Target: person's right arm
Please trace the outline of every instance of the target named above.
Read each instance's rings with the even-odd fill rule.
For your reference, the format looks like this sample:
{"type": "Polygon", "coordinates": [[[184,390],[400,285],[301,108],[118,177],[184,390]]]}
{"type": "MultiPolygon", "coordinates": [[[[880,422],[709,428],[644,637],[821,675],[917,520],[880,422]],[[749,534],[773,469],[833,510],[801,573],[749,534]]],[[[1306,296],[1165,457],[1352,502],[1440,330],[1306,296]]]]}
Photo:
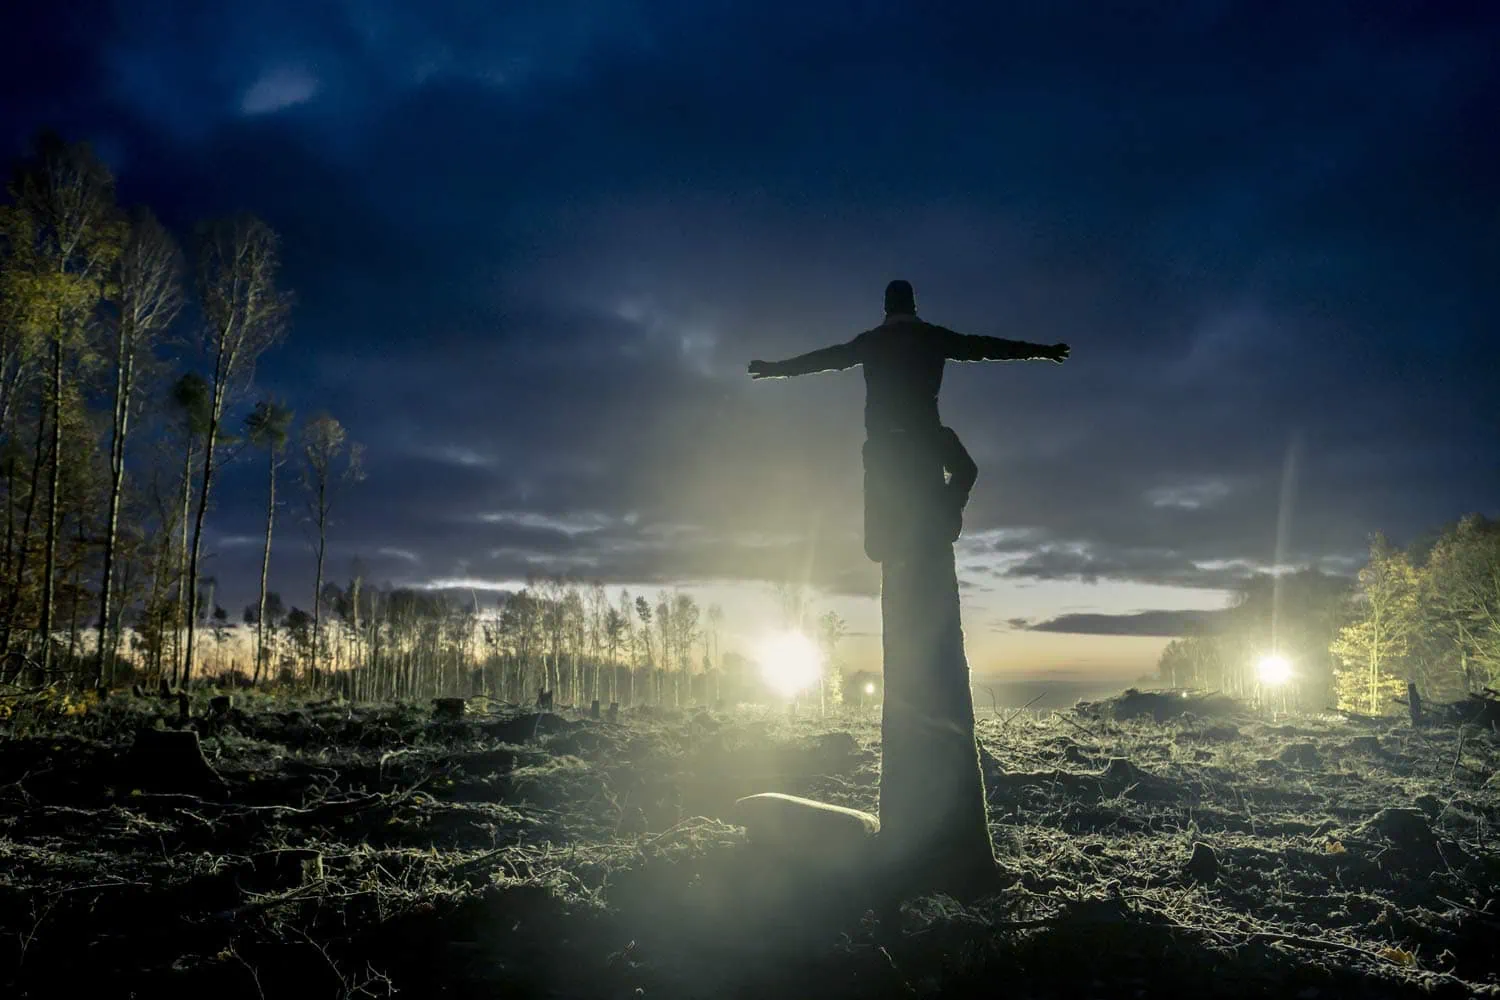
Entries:
{"type": "Polygon", "coordinates": [[[843,370],[861,363],[857,338],[846,343],[832,346],[780,361],[752,361],[749,367],[749,373],[753,379],[788,377],[821,372],[843,370]]]}

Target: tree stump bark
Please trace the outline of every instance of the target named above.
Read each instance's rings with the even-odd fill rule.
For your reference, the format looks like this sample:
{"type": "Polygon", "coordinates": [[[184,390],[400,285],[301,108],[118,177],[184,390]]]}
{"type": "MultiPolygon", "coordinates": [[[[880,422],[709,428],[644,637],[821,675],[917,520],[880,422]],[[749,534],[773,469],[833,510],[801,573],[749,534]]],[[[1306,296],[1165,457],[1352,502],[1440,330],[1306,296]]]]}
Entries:
{"type": "Polygon", "coordinates": [[[466,710],[466,702],[464,698],[448,697],[432,699],[434,719],[453,720],[458,720],[464,717],[466,710]]]}
{"type": "Polygon", "coordinates": [[[144,729],[138,732],[135,742],[123,762],[120,775],[122,783],[152,791],[179,792],[209,796],[222,796],[228,787],[203,755],[197,731],[189,729],[171,730],[144,729]]]}
{"type": "Polygon", "coordinates": [[[936,888],[959,882],[989,880],[996,874],[980,760],[976,741],[970,672],[965,653],[953,544],[961,527],[961,510],[973,481],[971,464],[949,456],[941,437],[899,434],[865,443],[866,551],[882,563],[882,625],[883,669],[882,763],[879,812],[883,858],[899,879],[936,888]],[[955,466],[953,484],[945,482],[944,465],[955,466]]]}
{"type": "Polygon", "coordinates": [[[598,721],[601,717],[601,701],[598,699],[592,699],[590,707],[590,719],[598,721]]]}
{"type": "Polygon", "coordinates": [[[882,763],[879,806],[883,855],[897,869],[920,871],[931,867],[970,869],[980,872],[994,869],[982,772],[976,740],[969,667],[965,656],[955,566],[951,545],[938,543],[903,561],[887,559],[882,572],[882,639],[884,659],[884,694],[882,724],[882,763]]]}

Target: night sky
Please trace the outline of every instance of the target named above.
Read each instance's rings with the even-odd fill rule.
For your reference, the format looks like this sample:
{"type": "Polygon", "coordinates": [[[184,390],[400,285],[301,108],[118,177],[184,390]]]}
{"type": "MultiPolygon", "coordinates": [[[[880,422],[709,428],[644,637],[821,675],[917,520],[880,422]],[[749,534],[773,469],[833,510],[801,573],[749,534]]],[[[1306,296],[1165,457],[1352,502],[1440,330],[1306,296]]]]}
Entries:
{"type": "MultiPolygon", "coordinates": [[[[569,571],[640,589],[682,583],[726,604],[730,628],[749,637],[772,613],[766,580],[800,577],[829,590],[869,653],[879,571],[860,552],[861,377],[855,372],[752,384],[745,365],[842,341],[879,322],[885,282],[911,279],[923,318],[963,331],[1074,347],[1072,361],[950,366],[941,409],[982,467],[959,551],[974,668],[1058,677],[1141,674],[1187,612],[1220,607],[1237,580],[1280,564],[1351,573],[1377,528],[1401,543],[1500,499],[1500,347],[1500,6],[1484,3],[868,3],[699,0],[691,3],[255,2],[81,3],[0,16],[0,140],[13,155],[42,124],[92,142],[118,174],[123,201],[148,203],[183,234],[197,218],[244,208],[264,216],[284,237],[285,283],[297,295],[288,341],[262,362],[257,382],[305,415],[328,409],[366,446],[369,477],[336,513],[330,569],[342,578],[359,556],[371,581],[499,589],[537,571],[569,571]]],[[[263,499],[259,463],[229,469],[211,522],[212,571],[241,605],[252,593],[263,499]]],[[[306,604],[312,576],[303,535],[287,519],[273,574],[289,603],[306,604]]]]}

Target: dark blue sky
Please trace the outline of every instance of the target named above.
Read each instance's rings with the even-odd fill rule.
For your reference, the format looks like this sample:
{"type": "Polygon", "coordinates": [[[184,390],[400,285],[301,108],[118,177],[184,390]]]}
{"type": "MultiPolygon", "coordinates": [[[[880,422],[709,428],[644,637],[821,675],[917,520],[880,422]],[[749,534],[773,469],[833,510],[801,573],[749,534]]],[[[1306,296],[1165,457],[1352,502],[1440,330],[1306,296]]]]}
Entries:
{"type": "MultiPolygon", "coordinates": [[[[169,2],[113,5],[86,0],[61,13],[4,14],[2,139],[14,152],[40,124],[92,141],[117,170],[125,200],[150,202],[173,225],[244,207],[262,214],[285,238],[286,282],[298,297],[288,341],[263,363],[259,382],[305,414],[328,408],[367,446],[370,475],[338,519],[335,572],[360,554],[376,579],[504,581],[550,566],[632,583],[710,578],[752,581],[798,572],[849,594],[872,594],[879,576],[859,553],[860,378],[855,373],[751,385],[744,365],[845,339],[878,321],[884,282],[909,277],[923,317],[968,332],[1074,345],[1072,362],[950,368],[942,409],[982,465],[961,555],[979,626],[1015,618],[1198,607],[1242,575],[1280,560],[1348,571],[1376,528],[1403,540],[1500,498],[1500,410],[1494,399],[1500,293],[1500,8],[1484,3],[791,3],[169,2]]],[[[232,470],[213,520],[221,575],[251,566],[259,505],[258,474],[232,470]]],[[[279,564],[291,594],[306,557],[293,545],[279,564]]]]}

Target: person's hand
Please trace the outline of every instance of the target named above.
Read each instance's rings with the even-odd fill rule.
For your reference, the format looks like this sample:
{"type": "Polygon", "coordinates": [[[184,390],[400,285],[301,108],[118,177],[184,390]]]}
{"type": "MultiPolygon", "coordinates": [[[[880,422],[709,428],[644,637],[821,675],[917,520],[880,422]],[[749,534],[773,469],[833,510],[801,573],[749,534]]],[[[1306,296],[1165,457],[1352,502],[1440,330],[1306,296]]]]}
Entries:
{"type": "Polygon", "coordinates": [[[1070,346],[1065,343],[1059,343],[1051,346],[1050,353],[1046,356],[1055,363],[1061,364],[1070,357],[1070,346]]]}
{"type": "Polygon", "coordinates": [[[771,365],[767,362],[759,360],[754,360],[750,363],[748,371],[752,379],[758,379],[770,377],[771,371],[771,365]]]}

